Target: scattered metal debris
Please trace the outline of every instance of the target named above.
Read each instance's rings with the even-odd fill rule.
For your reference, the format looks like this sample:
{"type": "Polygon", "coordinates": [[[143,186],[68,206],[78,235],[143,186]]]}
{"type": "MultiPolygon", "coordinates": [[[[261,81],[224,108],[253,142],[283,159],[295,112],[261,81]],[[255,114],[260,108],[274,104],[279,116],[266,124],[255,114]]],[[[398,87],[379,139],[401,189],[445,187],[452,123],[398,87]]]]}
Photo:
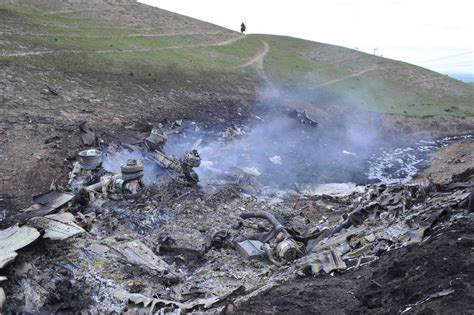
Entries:
{"type": "Polygon", "coordinates": [[[406,308],[399,313],[402,314],[406,313],[411,310],[416,306],[424,303],[429,301],[430,300],[442,297],[455,293],[455,290],[450,288],[448,289],[442,290],[438,292],[431,294],[423,299],[413,304],[406,305],[406,308]]]}
{"type": "MultiPolygon", "coordinates": [[[[120,300],[127,303],[133,302],[131,303],[138,305],[142,305],[147,308],[149,313],[156,312],[155,307],[163,307],[159,309],[159,313],[174,313],[175,308],[182,312],[191,311],[201,305],[204,309],[209,309],[215,304],[224,300],[233,294],[233,293],[241,290],[241,286],[229,292],[220,296],[213,296],[206,298],[201,298],[185,302],[179,302],[168,300],[148,297],[141,294],[134,294],[122,291],[116,291],[115,296],[120,300]]],[[[180,314],[181,312],[177,313],[180,314]]]]}
{"type": "Polygon", "coordinates": [[[169,265],[160,258],[153,253],[153,251],[144,244],[139,241],[130,241],[130,242],[114,244],[111,248],[116,251],[120,253],[128,262],[133,264],[147,267],[151,269],[159,272],[163,272],[169,269],[169,265]]]}
{"type": "Polygon", "coordinates": [[[242,136],[246,134],[246,133],[243,129],[243,128],[236,126],[232,126],[230,127],[229,127],[219,134],[219,138],[218,139],[222,141],[226,141],[234,139],[234,138],[242,136]]]}
{"type": "MultiPolygon", "coordinates": [[[[179,158],[164,152],[167,135],[161,128],[154,128],[148,138],[133,144],[117,144],[81,151],[70,175],[70,192],[51,192],[33,197],[36,204],[17,216],[0,221],[0,227],[8,223],[9,228],[0,232],[0,268],[13,261],[17,249],[27,245],[43,234],[44,245],[55,252],[55,266],[61,266],[60,270],[49,266],[46,253],[35,251],[25,257],[37,272],[21,279],[30,294],[43,297],[27,307],[29,311],[40,311],[48,300],[61,299],[57,295],[63,284],[84,290],[96,299],[80,310],[106,310],[171,313],[211,311],[218,314],[228,303],[237,304],[256,296],[272,287],[305,274],[316,276],[322,272],[333,275],[362,267],[378,259],[382,253],[426,241],[432,231],[466,215],[472,193],[468,184],[449,187],[434,187],[428,181],[399,185],[357,185],[350,183],[312,186],[298,185],[298,191],[271,191],[259,182],[260,170],[252,166],[224,173],[222,181],[199,187],[195,169],[201,165],[201,157],[198,151],[203,139],[192,139],[189,151],[179,158]],[[145,185],[143,179],[150,164],[162,171],[157,176],[168,179],[145,185]],[[120,154],[124,149],[124,155],[114,172],[103,167],[108,154],[120,154]],[[54,248],[50,240],[66,240],[64,248],[54,248]],[[37,283],[44,278],[54,279],[43,288],[37,283]],[[18,222],[29,226],[10,226],[18,222]],[[266,224],[252,219],[264,219],[266,224]],[[87,202],[77,203],[82,198],[87,202]]],[[[12,293],[17,301],[28,299],[28,294],[18,289],[12,293]]],[[[274,155],[269,162],[283,166],[280,156],[274,155]]],[[[173,131],[178,133],[182,122],[174,122],[173,131]]],[[[226,137],[239,136],[235,130],[227,132],[226,137]]],[[[0,289],[0,307],[5,299],[3,289],[0,289]]],[[[384,282],[373,282],[376,287],[385,286],[384,282]]],[[[295,116],[304,121],[308,116],[295,116]]]]}
{"type": "Polygon", "coordinates": [[[263,244],[261,241],[255,240],[250,240],[236,241],[234,240],[237,251],[244,257],[248,259],[259,257],[263,256],[264,252],[262,248],[263,244]]]}
{"type": "Polygon", "coordinates": [[[295,109],[291,110],[288,110],[286,111],[287,115],[295,119],[300,123],[304,125],[312,126],[313,127],[317,127],[318,123],[314,120],[309,117],[307,112],[305,111],[299,111],[295,109]]]}
{"type": "Polygon", "coordinates": [[[96,149],[90,149],[79,152],[79,157],[81,158],[80,165],[84,170],[94,170],[98,168],[102,165],[102,152],[96,149]]]}
{"type": "Polygon", "coordinates": [[[16,215],[8,217],[5,219],[0,221],[0,228],[5,228],[12,225],[17,224],[21,225],[27,223],[28,220],[34,217],[39,217],[47,215],[56,211],[63,207],[67,207],[73,200],[74,194],[66,192],[55,191],[51,191],[33,197],[33,199],[36,203],[22,212],[16,215]]]}
{"type": "Polygon", "coordinates": [[[83,122],[79,127],[81,131],[81,139],[83,143],[84,144],[89,146],[93,145],[97,143],[97,138],[94,129],[88,126],[86,122],[83,122]]]}
{"type": "Polygon", "coordinates": [[[273,215],[267,212],[261,211],[259,212],[251,212],[241,213],[240,217],[244,219],[255,218],[259,218],[267,220],[272,226],[270,232],[249,237],[252,240],[238,241],[236,242],[237,248],[242,255],[248,258],[262,255],[264,251],[271,262],[277,265],[280,265],[288,261],[292,261],[303,254],[303,244],[296,242],[284,227],[283,225],[279,223],[273,215]],[[278,263],[274,257],[275,256],[282,261],[278,263]],[[272,247],[270,245],[269,241],[273,241],[272,247]],[[263,243],[267,243],[266,248],[263,243]],[[272,248],[275,255],[273,255],[272,248]]]}
{"type": "Polygon", "coordinates": [[[144,139],[144,143],[147,148],[151,151],[162,151],[164,146],[165,145],[167,140],[167,136],[160,127],[154,127],[151,131],[149,136],[148,137],[144,139]]]}
{"type": "Polygon", "coordinates": [[[85,232],[85,230],[76,224],[74,217],[71,213],[64,213],[48,215],[44,217],[34,217],[29,220],[29,224],[39,229],[43,229],[44,233],[43,237],[48,238],[52,240],[63,240],[75,235],[81,233],[85,232]]]}

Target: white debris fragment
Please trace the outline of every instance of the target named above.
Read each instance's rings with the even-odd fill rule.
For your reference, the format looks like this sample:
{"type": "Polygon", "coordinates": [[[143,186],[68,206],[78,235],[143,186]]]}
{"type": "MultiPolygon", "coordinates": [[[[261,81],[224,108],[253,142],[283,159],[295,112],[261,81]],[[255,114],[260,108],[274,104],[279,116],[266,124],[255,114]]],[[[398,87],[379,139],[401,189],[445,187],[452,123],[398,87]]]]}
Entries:
{"type": "MultiPolygon", "coordinates": [[[[155,313],[155,307],[158,303],[164,305],[168,307],[166,314],[179,314],[188,313],[187,310],[191,310],[199,306],[201,306],[207,309],[211,307],[216,303],[225,299],[240,288],[236,288],[229,291],[219,296],[215,296],[211,295],[208,297],[203,298],[199,298],[185,302],[180,302],[169,300],[149,297],[138,293],[130,293],[126,291],[122,290],[115,290],[114,294],[117,299],[126,303],[130,303],[143,305],[145,307],[149,307],[150,313],[155,313]],[[172,313],[167,311],[169,311],[169,307],[176,309],[172,313]]],[[[163,314],[163,309],[156,313],[163,314]]]]}
{"type": "Polygon", "coordinates": [[[274,156],[268,159],[272,162],[272,163],[280,165],[282,164],[281,157],[277,155],[274,156]]]}
{"type": "Polygon", "coordinates": [[[168,269],[170,266],[159,257],[153,253],[153,251],[140,241],[136,240],[122,244],[118,244],[114,249],[124,256],[125,259],[132,264],[146,266],[151,269],[162,272],[168,269]]]}
{"type": "Polygon", "coordinates": [[[225,130],[219,133],[219,140],[223,141],[226,140],[230,140],[236,137],[242,136],[245,135],[245,131],[240,127],[236,126],[233,126],[229,127],[225,130]]]}
{"type": "Polygon", "coordinates": [[[255,167],[247,167],[242,169],[244,173],[246,173],[250,175],[256,176],[257,177],[261,175],[261,172],[255,167]]]}
{"type": "Polygon", "coordinates": [[[0,268],[2,268],[9,263],[14,260],[17,254],[16,250],[20,249],[28,245],[38,238],[41,234],[35,229],[30,227],[24,226],[20,227],[16,225],[8,228],[4,230],[0,230],[0,268]]]}
{"type": "Polygon", "coordinates": [[[342,151],[343,154],[356,156],[356,153],[345,150],[342,151]]]}
{"type": "Polygon", "coordinates": [[[74,217],[71,213],[66,212],[64,213],[48,215],[44,217],[36,217],[29,220],[29,223],[38,228],[41,228],[45,230],[44,238],[48,238],[52,240],[63,240],[75,235],[86,231],[76,224],[74,217]]]}
{"type": "Polygon", "coordinates": [[[365,190],[364,186],[357,186],[355,183],[349,182],[347,183],[332,183],[316,185],[303,184],[298,186],[298,191],[303,194],[311,196],[318,195],[325,195],[336,196],[340,197],[347,196],[355,192],[361,193],[365,190]]]}

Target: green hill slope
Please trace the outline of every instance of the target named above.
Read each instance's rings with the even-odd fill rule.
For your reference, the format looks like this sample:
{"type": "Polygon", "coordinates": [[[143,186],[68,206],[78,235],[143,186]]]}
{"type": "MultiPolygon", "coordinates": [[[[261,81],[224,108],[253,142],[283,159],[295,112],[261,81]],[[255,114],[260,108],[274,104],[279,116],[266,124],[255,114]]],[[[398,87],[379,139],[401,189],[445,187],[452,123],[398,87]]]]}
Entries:
{"type": "Polygon", "coordinates": [[[207,23],[130,1],[98,1],[85,4],[74,1],[2,1],[0,3],[1,36],[0,47],[0,65],[31,66],[69,72],[99,75],[132,76],[144,79],[170,80],[176,84],[189,79],[202,90],[230,92],[234,89],[252,89],[267,80],[283,87],[305,86],[341,98],[351,104],[373,111],[411,115],[474,115],[474,94],[472,86],[420,67],[336,46],[280,36],[260,35],[243,36],[235,32],[207,23]],[[243,87],[236,82],[247,82],[243,87]]]}

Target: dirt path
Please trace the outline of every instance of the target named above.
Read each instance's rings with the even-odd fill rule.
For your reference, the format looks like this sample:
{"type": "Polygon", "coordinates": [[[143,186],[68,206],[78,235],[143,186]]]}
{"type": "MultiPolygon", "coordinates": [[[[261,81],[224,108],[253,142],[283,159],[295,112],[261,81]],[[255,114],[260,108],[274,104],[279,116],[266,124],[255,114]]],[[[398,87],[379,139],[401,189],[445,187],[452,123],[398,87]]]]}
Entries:
{"type": "Polygon", "coordinates": [[[238,41],[244,37],[239,36],[221,42],[191,45],[180,45],[164,47],[156,48],[130,49],[118,49],[96,50],[89,50],[91,51],[83,50],[52,50],[48,51],[26,52],[12,52],[0,53],[0,57],[19,57],[35,55],[51,54],[68,53],[78,53],[76,54],[85,53],[96,53],[100,54],[107,53],[135,52],[141,52],[156,51],[170,49],[190,48],[205,47],[223,46],[231,44],[238,41]]]}
{"type": "MultiPolygon", "coordinates": [[[[260,75],[270,86],[270,88],[276,92],[276,88],[272,84],[264,72],[263,61],[270,49],[270,47],[268,43],[262,40],[261,41],[264,46],[263,50],[248,61],[241,65],[239,67],[255,66],[255,67],[260,75]]],[[[347,79],[352,78],[363,75],[368,72],[373,71],[379,69],[376,67],[371,67],[373,68],[366,69],[362,71],[343,77],[333,80],[327,82],[317,86],[317,87],[321,87],[330,85],[347,79]]]]}
{"type": "Polygon", "coordinates": [[[319,85],[317,85],[317,87],[321,87],[330,85],[347,79],[356,77],[364,74],[368,72],[373,71],[379,69],[376,67],[371,67],[373,68],[366,69],[357,73],[343,77],[333,80],[327,82],[319,85]]]}
{"type": "Polygon", "coordinates": [[[89,12],[106,11],[110,12],[111,11],[118,11],[121,9],[114,9],[108,8],[106,9],[85,9],[69,10],[51,11],[46,11],[45,13],[49,15],[57,15],[73,13],[84,12],[89,12]]]}
{"type": "MultiPolygon", "coordinates": [[[[51,27],[67,29],[75,29],[79,28],[84,29],[93,29],[97,30],[99,29],[108,30],[112,29],[113,30],[120,30],[143,31],[156,31],[156,28],[146,27],[141,27],[119,26],[104,26],[74,25],[69,25],[53,23],[29,22],[25,21],[11,20],[9,21],[13,21],[17,24],[25,26],[42,27],[51,27]]],[[[10,20],[6,17],[5,22],[7,22],[10,20]]]]}
{"type": "Polygon", "coordinates": [[[261,41],[264,46],[264,47],[263,51],[262,51],[256,55],[251,59],[245,63],[240,66],[241,67],[246,67],[251,65],[255,65],[257,69],[261,70],[263,73],[263,61],[265,57],[269,51],[270,47],[268,43],[262,40],[261,41]]]}
{"type": "Polygon", "coordinates": [[[24,33],[5,31],[0,31],[0,35],[3,34],[19,36],[29,36],[42,37],[65,38],[120,38],[143,37],[175,37],[182,36],[205,35],[218,35],[223,33],[221,31],[215,32],[205,33],[199,32],[177,33],[170,33],[148,34],[135,34],[113,35],[66,35],[54,34],[36,33],[32,33],[22,32],[24,33]]]}
{"type": "Polygon", "coordinates": [[[265,82],[269,90],[269,96],[273,98],[279,97],[280,94],[277,88],[267,76],[264,70],[263,62],[270,49],[270,45],[265,41],[261,40],[264,47],[264,49],[248,61],[238,67],[242,68],[250,66],[254,66],[256,70],[259,75],[265,82]]]}

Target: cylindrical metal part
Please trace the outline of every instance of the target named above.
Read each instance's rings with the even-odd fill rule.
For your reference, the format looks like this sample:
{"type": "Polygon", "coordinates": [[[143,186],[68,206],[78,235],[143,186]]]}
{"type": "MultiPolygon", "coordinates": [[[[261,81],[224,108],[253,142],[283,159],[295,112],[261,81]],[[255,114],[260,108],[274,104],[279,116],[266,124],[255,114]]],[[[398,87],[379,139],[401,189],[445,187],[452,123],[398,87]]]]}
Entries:
{"type": "Polygon", "coordinates": [[[295,260],[298,256],[298,254],[300,251],[299,244],[294,240],[290,238],[288,238],[278,243],[278,244],[276,248],[276,254],[281,258],[287,261],[291,261],[295,260]]]}
{"type": "MultiPolygon", "coordinates": [[[[109,184],[113,177],[114,176],[103,176],[99,182],[95,184],[85,187],[87,190],[92,191],[97,191],[103,187],[109,184]]],[[[118,175],[113,175],[116,176],[118,175]]]]}
{"type": "Polygon", "coordinates": [[[144,174],[143,172],[144,168],[142,161],[139,159],[129,159],[126,164],[122,164],[121,167],[122,179],[125,181],[142,178],[144,174]]]}
{"type": "Polygon", "coordinates": [[[285,229],[277,220],[273,215],[265,211],[259,211],[257,212],[250,212],[242,213],[241,212],[240,217],[244,219],[253,218],[258,218],[265,219],[270,222],[275,230],[280,232],[284,234],[285,238],[290,237],[292,236],[285,230],[285,229]]]}
{"type": "Polygon", "coordinates": [[[102,161],[102,153],[100,150],[96,149],[87,149],[89,150],[84,150],[78,153],[79,158],[80,156],[81,162],[81,167],[86,170],[91,170],[95,169],[101,165],[102,161]]]}
{"type": "Polygon", "coordinates": [[[275,265],[280,267],[284,265],[285,264],[281,262],[277,260],[276,260],[269,245],[267,244],[263,244],[262,247],[263,251],[266,253],[267,257],[270,261],[271,262],[275,265]]]}

